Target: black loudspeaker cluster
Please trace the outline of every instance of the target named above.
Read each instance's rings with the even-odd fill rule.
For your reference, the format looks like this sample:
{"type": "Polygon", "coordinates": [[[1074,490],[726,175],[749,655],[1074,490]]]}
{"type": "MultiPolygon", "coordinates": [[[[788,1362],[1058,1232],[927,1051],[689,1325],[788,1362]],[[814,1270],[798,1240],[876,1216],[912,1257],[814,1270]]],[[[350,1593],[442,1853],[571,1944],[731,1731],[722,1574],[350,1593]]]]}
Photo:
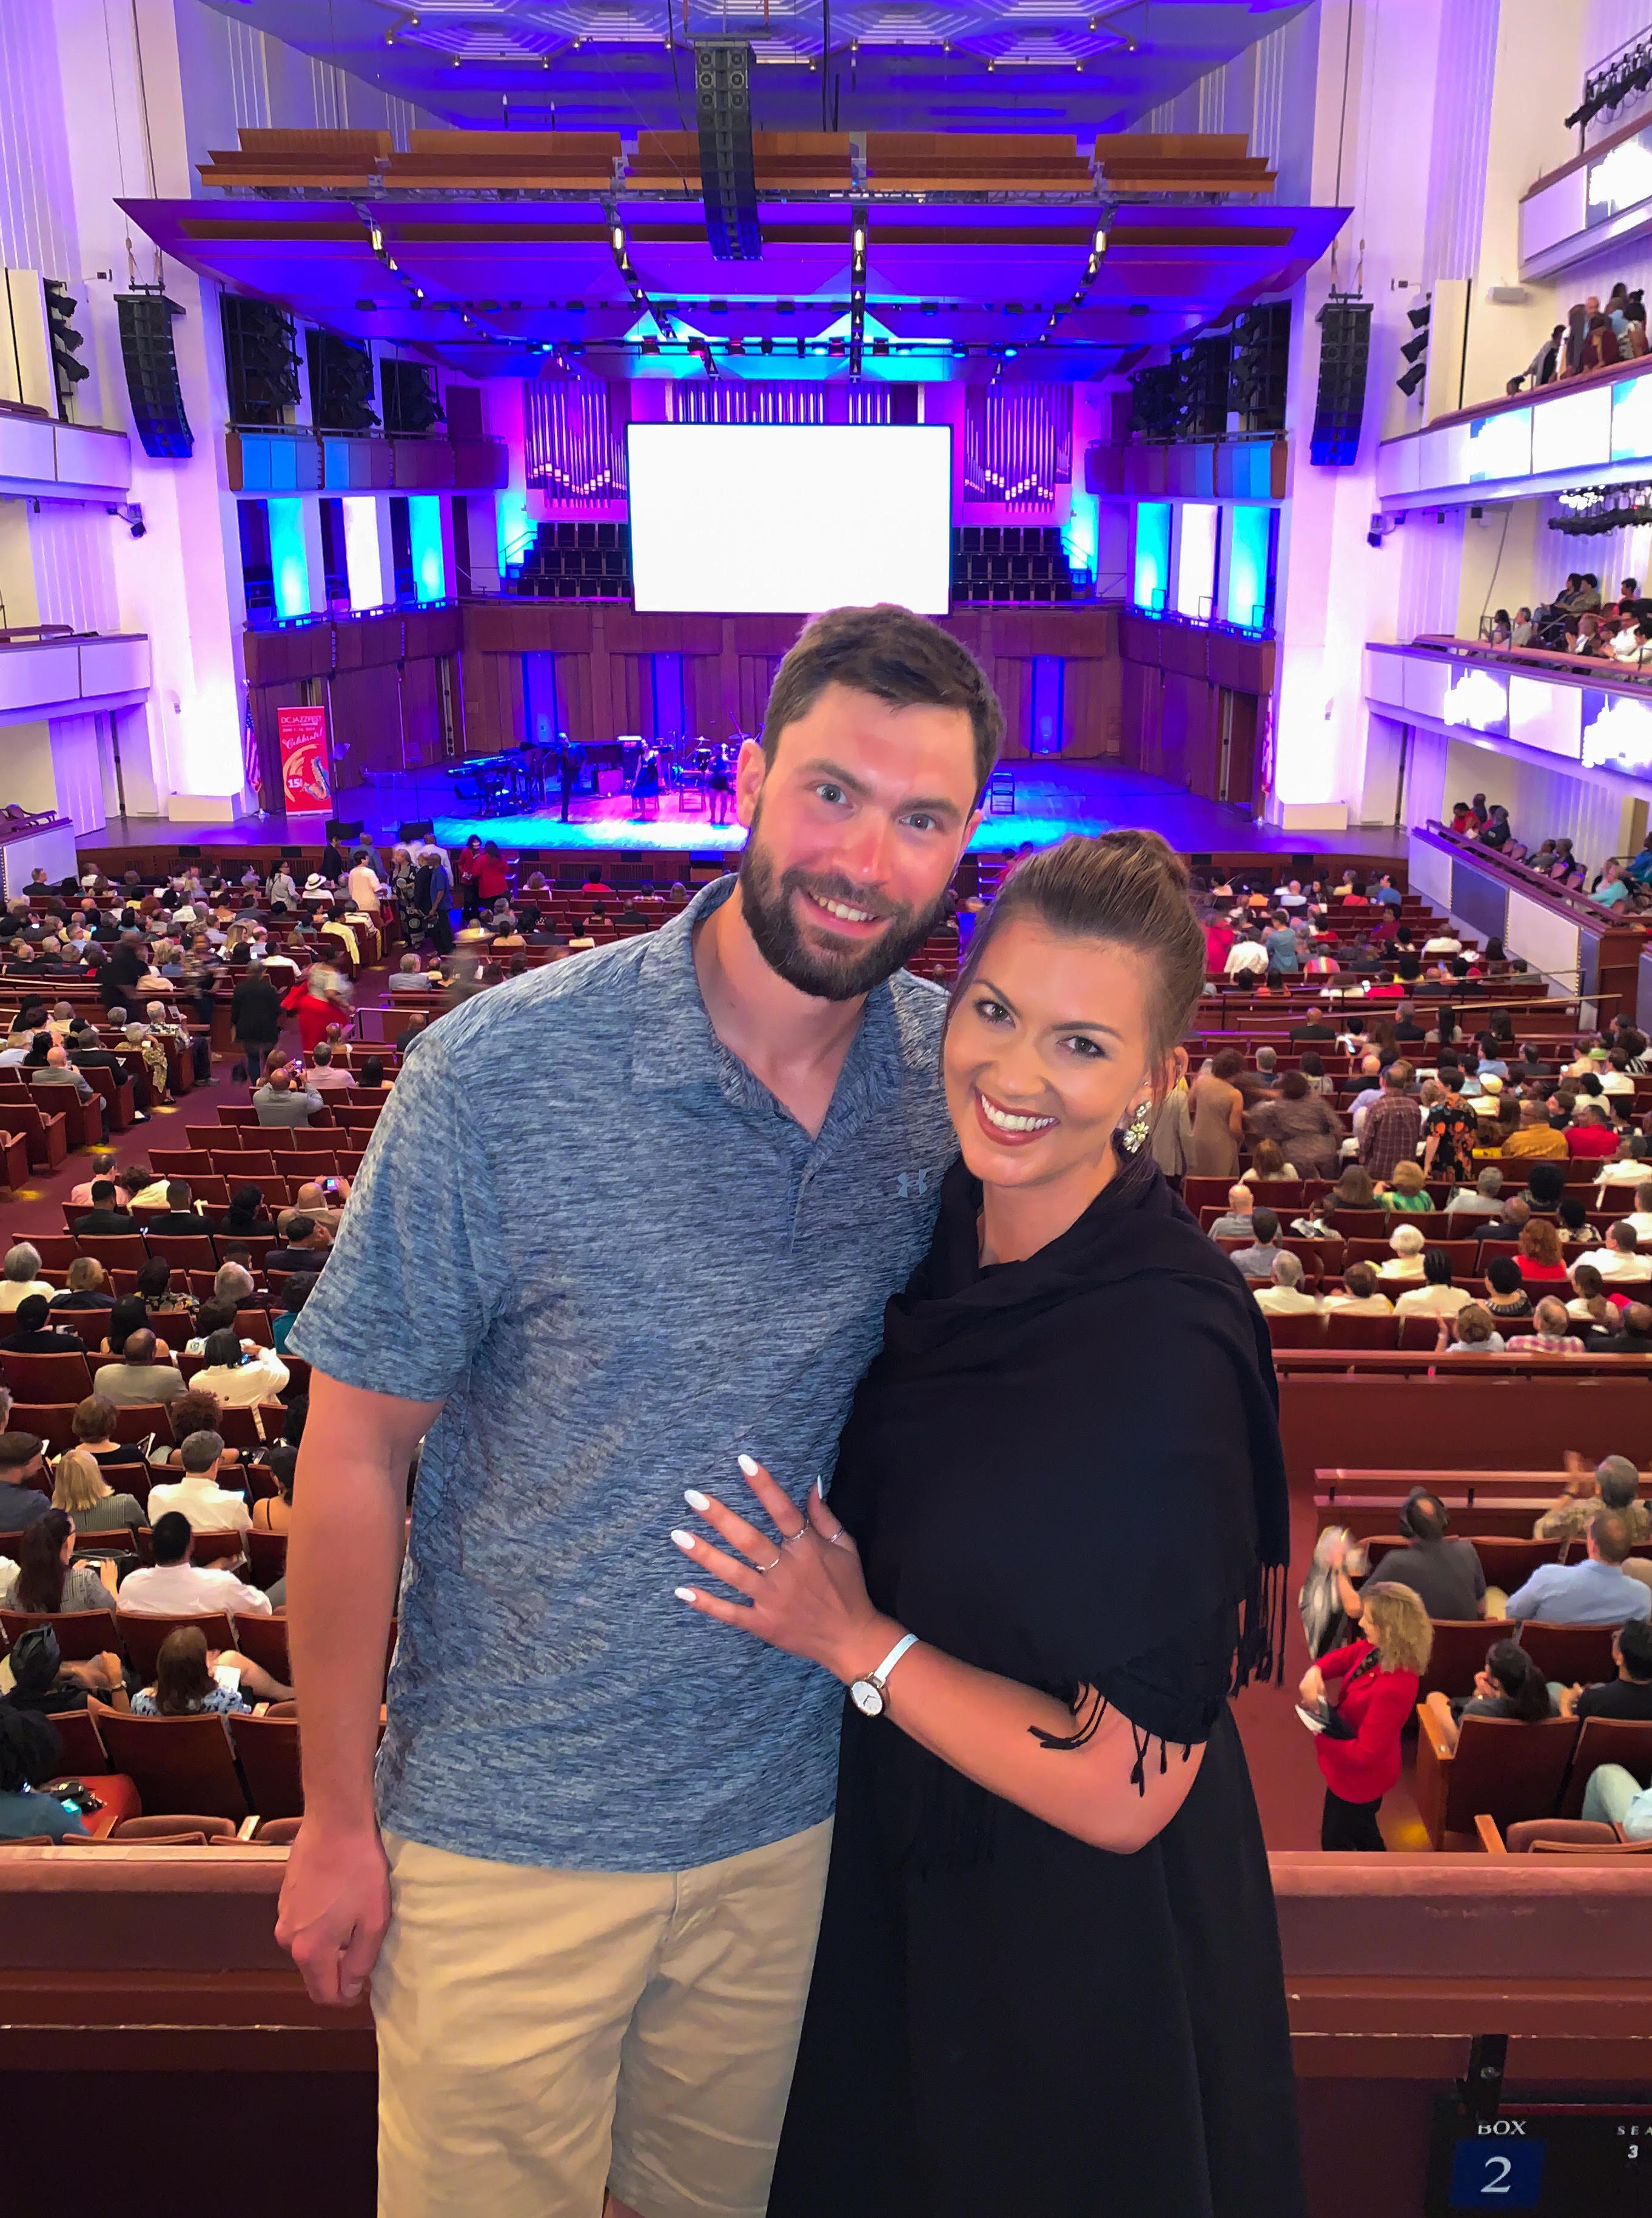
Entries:
{"type": "Polygon", "coordinates": [[[436,423],[444,420],[436,393],[434,371],[423,363],[386,357],[381,363],[381,397],[387,434],[418,437],[429,431],[436,423]]]}
{"type": "Polygon", "coordinates": [[[1318,390],[1309,458],[1316,465],[1348,467],[1356,460],[1364,412],[1372,303],[1334,298],[1321,307],[1316,319],[1322,331],[1318,390]]]}
{"type": "Polygon", "coordinates": [[[68,419],[75,387],[90,376],[90,368],[77,358],[84,340],[71,321],[78,305],[61,280],[46,279],[43,282],[55,393],[59,417],[68,419]]]}
{"type": "Polygon", "coordinates": [[[372,405],[374,391],[374,368],[368,347],[312,326],[306,336],[312,417],[318,430],[356,434],[369,432],[381,421],[372,405]]]}
{"type": "Polygon", "coordinates": [[[1265,303],[1243,312],[1233,325],[1228,406],[1238,418],[1237,431],[1246,435],[1278,434],[1285,431],[1290,323],[1289,301],[1265,303]]]}
{"type": "Polygon", "coordinates": [[[705,220],[714,257],[722,260],[760,260],[762,249],[754,173],[751,97],[753,50],[745,40],[700,39],[694,41],[698,139],[705,220]]]}
{"type": "Polygon", "coordinates": [[[254,428],[281,427],[287,420],[285,410],[299,402],[300,384],[292,316],[274,304],[226,293],[221,298],[226,382],[232,424],[254,428]]]}
{"type": "Polygon", "coordinates": [[[156,287],[115,296],[127,388],[140,443],[147,455],[156,459],[187,459],[193,454],[193,438],[181,394],[171,328],[172,319],[184,312],[156,287]]]}

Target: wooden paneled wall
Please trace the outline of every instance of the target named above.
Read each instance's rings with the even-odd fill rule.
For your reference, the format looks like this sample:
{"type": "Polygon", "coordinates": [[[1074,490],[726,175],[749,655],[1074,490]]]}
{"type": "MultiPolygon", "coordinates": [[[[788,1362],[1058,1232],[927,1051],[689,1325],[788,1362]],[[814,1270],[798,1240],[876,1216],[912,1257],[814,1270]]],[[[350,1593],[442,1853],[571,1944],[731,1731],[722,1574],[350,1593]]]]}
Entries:
{"type": "MultiPolygon", "coordinates": [[[[422,767],[446,759],[440,690],[444,660],[455,707],[454,752],[485,755],[521,743],[527,735],[523,656],[554,654],[560,719],[575,739],[601,740],[649,728],[643,712],[653,655],[681,655],[684,708],[693,729],[715,740],[758,729],[774,674],[802,625],[793,616],[641,616],[622,604],[559,604],[491,598],[442,609],[246,635],[246,668],[269,794],[279,788],[275,709],[285,703],[330,702],[341,789],[359,784],[363,770],[422,767]]],[[[1029,755],[1034,660],[1051,656],[1062,660],[1062,755],[1069,759],[1116,759],[1121,749],[1121,671],[1115,610],[1086,606],[1070,609],[966,608],[943,621],[981,662],[1005,705],[1008,758],[1029,755]]]]}
{"type": "Polygon", "coordinates": [[[1248,806],[1255,802],[1254,764],[1261,703],[1272,693],[1275,643],[1191,624],[1168,623],[1128,612],[1120,616],[1121,759],[1127,765],[1169,780],[1196,794],[1248,806]],[[1229,738],[1226,779],[1223,775],[1224,718],[1229,738]]]}

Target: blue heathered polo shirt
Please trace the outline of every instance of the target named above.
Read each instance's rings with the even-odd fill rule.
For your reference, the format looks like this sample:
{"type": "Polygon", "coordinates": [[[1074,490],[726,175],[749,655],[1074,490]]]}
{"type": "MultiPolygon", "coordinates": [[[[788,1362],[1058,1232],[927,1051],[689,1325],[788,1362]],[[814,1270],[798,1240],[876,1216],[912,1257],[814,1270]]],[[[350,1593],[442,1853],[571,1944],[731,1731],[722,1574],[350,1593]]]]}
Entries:
{"type": "Polygon", "coordinates": [[[941,1174],[956,1149],[937,1075],[944,996],[904,972],[870,994],[820,1137],[813,1140],[711,1031],[692,963],[692,929],[733,888],[722,879],[659,932],[530,972],[454,1009],[414,1043],[375,1131],[328,1262],[288,1346],[336,1380],[408,1399],[445,1401],[422,1456],[377,1783],[387,1829],[460,1854],[556,1867],[652,1873],[706,1863],[783,1838],[832,1811],[841,1688],[828,1674],[692,1612],[672,1595],[687,1567],[668,1537],[692,1485],[745,1510],[751,1500],[734,1459],[750,1452],[797,1501],[830,1468],[855,1385],[880,1344],[882,1307],[928,1247],[941,1174]]]}

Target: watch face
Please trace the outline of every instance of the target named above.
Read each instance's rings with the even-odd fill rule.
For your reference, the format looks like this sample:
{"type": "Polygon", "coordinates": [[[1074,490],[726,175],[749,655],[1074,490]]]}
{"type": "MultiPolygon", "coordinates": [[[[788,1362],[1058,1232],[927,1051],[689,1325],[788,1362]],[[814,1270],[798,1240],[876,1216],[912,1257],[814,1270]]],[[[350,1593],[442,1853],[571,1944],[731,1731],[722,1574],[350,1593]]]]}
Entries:
{"type": "Polygon", "coordinates": [[[884,1700],[881,1690],[869,1680],[862,1679],[852,1682],[850,1689],[851,1699],[859,1711],[867,1717],[875,1717],[883,1713],[884,1700]]]}

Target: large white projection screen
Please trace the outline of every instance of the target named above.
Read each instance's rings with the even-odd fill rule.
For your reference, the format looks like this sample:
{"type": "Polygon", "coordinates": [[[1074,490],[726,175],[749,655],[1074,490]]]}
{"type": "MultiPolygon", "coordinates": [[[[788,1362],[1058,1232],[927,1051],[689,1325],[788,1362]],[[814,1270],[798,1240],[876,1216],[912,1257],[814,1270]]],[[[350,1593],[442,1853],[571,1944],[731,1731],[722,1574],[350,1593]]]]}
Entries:
{"type": "Polygon", "coordinates": [[[640,612],[813,613],[839,605],[894,602],[924,614],[944,614],[950,600],[951,455],[950,426],[642,424],[628,427],[629,498],[634,607],[640,612]]]}

